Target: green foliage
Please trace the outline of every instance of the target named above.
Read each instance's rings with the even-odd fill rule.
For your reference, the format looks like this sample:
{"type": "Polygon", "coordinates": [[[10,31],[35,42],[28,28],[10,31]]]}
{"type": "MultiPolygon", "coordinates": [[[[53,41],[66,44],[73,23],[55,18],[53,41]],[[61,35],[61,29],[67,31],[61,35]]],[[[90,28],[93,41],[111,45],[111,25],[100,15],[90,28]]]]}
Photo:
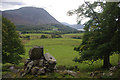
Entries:
{"type": "MultiPolygon", "coordinates": [[[[28,53],[31,48],[36,45],[41,46],[45,47],[44,48],[44,53],[49,53],[56,58],[57,62],[57,67],[62,66],[60,65],[65,66],[65,69],[70,69],[70,66],[74,67],[75,66],[79,66],[77,67],[81,70],[79,71],[89,71],[96,70],[96,68],[100,68],[101,67],[103,63],[102,64],[102,60],[99,60],[93,63],[93,65],[88,65],[92,63],[88,61],[88,62],[79,63],[72,61],[74,57],[79,56],[78,54],[79,53],[73,50],[75,48],[73,47],[79,46],[79,44],[83,41],[80,39],[64,38],[46,38],[44,39],[35,39],[28,41],[25,45],[25,49],[26,51],[25,56],[21,56],[26,59],[29,58],[28,53]]],[[[111,59],[111,63],[112,65],[116,65],[118,60],[118,55],[112,55],[110,59],[111,59]]],[[[76,34],[72,34],[70,35],[74,35],[76,34]]],[[[63,66],[62,70],[64,68],[63,66]]]]}
{"type": "Polygon", "coordinates": [[[41,35],[41,39],[48,38],[47,36],[43,35],[41,35]]]}
{"type": "MultiPolygon", "coordinates": [[[[80,57],[73,59],[78,62],[82,62],[87,60],[91,60],[89,61],[93,62],[99,59],[103,59],[104,61],[103,67],[106,67],[107,68],[111,66],[110,63],[109,56],[113,54],[114,52],[118,52],[119,54],[120,46],[120,41],[119,43],[120,37],[120,7],[117,5],[120,3],[115,2],[114,4],[112,1],[112,3],[100,4],[104,6],[100,6],[103,8],[103,12],[99,13],[99,15],[96,15],[100,18],[98,20],[97,17],[94,21],[93,19],[96,17],[94,12],[89,11],[88,15],[89,15],[93,16],[93,18],[91,18],[91,19],[86,25],[85,29],[86,31],[83,37],[83,41],[81,45],[77,48],[74,49],[80,52],[80,57]],[[90,14],[92,13],[93,15],[90,14]],[[107,17],[106,15],[107,13],[107,17]]],[[[78,10],[80,9],[81,12],[81,9],[83,10],[83,13],[78,11],[78,15],[80,13],[82,15],[86,16],[86,12],[91,9],[88,9],[89,8],[94,8],[94,6],[96,3],[92,4],[94,5],[88,5],[90,7],[85,7],[83,8],[80,7],[78,10]],[[88,8],[86,9],[88,10],[84,10],[84,8],[88,8]]],[[[87,16],[88,17],[90,16],[87,16]]]]}
{"type": "Polygon", "coordinates": [[[34,26],[30,25],[31,26],[25,25],[15,25],[17,26],[16,29],[17,30],[22,32],[23,33],[43,33],[47,34],[60,33],[77,33],[78,31],[77,30],[67,26],[60,24],[45,24],[43,25],[34,26]]]}
{"type": "Polygon", "coordinates": [[[51,34],[51,38],[61,38],[63,37],[59,34],[55,35],[57,34],[51,34]]]}
{"type": "Polygon", "coordinates": [[[30,40],[30,36],[26,36],[27,39],[30,40]]]}
{"type": "Polygon", "coordinates": [[[16,33],[15,27],[13,23],[12,23],[8,20],[6,18],[2,18],[2,57],[3,61],[2,59],[3,63],[9,62],[10,63],[18,63],[20,61],[21,57],[19,55],[24,53],[24,46],[22,45],[20,40],[19,37],[18,33],[16,33]]]}

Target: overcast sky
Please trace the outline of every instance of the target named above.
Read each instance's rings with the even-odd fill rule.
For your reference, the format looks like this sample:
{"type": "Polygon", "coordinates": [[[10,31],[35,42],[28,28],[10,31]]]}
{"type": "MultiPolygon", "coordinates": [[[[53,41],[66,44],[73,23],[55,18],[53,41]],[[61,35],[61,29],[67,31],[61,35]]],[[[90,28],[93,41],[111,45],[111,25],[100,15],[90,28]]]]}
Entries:
{"type": "Polygon", "coordinates": [[[66,22],[70,24],[74,24],[78,23],[76,21],[76,15],[70,16],[67,15],[67,11],[74,9],[77,9],[79,6],[80,5],[85,2],[83,1],[85,0],[2,0],[2,3],[0,3],[1,7],[0,5],[0,10],[6,10],[17,9],[21,7],[30,6],[44,8],[46,10],[55,18],[60,22],[66,22]]]}
{"type": "MultiPolygon", "coordinates": [[[[76,15],[70,16],[67,15],[67,12],[70,10],[77,9],[80,5],[84,3],[84,0],[6,0],[2,0],[0,3],[0,10],[6,10],[17,9],[21,7],[30,6],[44,8],[46,10],[55,18],[60,22],[66,22],[70,24],[77,24],[76,19],[76,15]]],[[[85,0],[86,1],[91,1],[89,2],[94,1],[105,1],[103,0],[85,0]]],[[[120,1],[120,0],[106,0],[108,1],[112,1],[110,2],[116,1],[120,1]]],[[[83,23],[85,21],[84,19],[83,23]]]]}

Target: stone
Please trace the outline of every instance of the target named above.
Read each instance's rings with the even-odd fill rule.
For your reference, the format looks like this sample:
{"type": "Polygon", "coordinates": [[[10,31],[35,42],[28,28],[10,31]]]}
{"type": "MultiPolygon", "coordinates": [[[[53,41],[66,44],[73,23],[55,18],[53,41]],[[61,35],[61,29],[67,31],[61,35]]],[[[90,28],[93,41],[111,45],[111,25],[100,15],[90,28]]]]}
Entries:
{"type": "Polygon", "coordinates": [[[29,54],[29,58],[31,59],[27,59],[24,64],[24,73],[21,75],[23,76],[29,73],[31,73],[33,75],[39,75],[44,74],[48,72],[52,72],[55,71],[56,67],[56,59],[48,53],[44,54],[43,53],[43,47],[38,46],[34,46],[34,47],[30,49],[29,54]]]}
{"type": "Polygon", "coordinates": [[[76,74],[76,72],[68,70],[67,69],[67,73],[70,75],[75,76],[76,74]]]}
{"type": "Polygon", "coordinates": [[[37,74],[37,73],[39,69],[39,67],[33,67],[31,70],[31,74],[33,75],[37,74]]]}
{"type": "Polygon", "coordinates": [[[44,53],[45,60],[49,61],[47,62],[51,64],[56,64],[56,59],[48,53],[46,53],[45,55],[44,53]]]}
{"type": "Polygon", "coordinates": [[[39,64],[39,60],[33,60],[33,66],[38,66],[39,64]]]}
{"type": "Polygon", "coordinates": [[[30,49],[29,54],[30,59],[32,60],[36,60],[40,59],[44,57],[43,54],[43,47],[39,46],[34,46],[34,47],[30,49]]]}
{"type": "Polygon", "coordinates": [[[111,71],[116,71],[116,66],[114,66],[109,69],[111,71]]]}
{"type": "Polygon", "coordinates": [[[109,76],[112,76],[114,74],[111,72],[109,72],[109,76]]]}
{"type": "Polygon", "coordinates": [[[38,65],[40,67],[44,66],[44,59],[40,59],[38,65]]]}
{"type": "Polygon", "coordinates": [[[45,72],[44,68],[41,68],[39,69],[37,74],[40,75],[41,74],[45,74],[45,72]]]}
{"type": "Polygon", "coordinates": [[[24,73],[21,75],[23,76],[30,72],[33,66],[33,61],[32,61],[28,63],[26,68],[24,69],[24,73]]]}
{"type": "Polygon", "coordinates": [[[8,69],[12,70],[16,67],[12,66],[8,69]]]}
{"type": "Polygon", "coordinates": [[[24,64],[24,70],[26,68],[29,62],[31,62],[31,60],[29,59],[27,59],[24,64]]]}

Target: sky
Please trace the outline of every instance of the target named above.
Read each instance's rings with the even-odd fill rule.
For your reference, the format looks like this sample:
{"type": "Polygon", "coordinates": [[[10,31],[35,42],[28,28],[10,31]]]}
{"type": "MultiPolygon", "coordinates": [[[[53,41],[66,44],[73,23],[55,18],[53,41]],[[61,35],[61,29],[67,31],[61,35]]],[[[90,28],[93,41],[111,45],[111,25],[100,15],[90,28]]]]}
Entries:
{"type": "Polygon", "coordinates": [[[21,7],[31,6],[36,7],[43,8],[48,12],[56,19],[60,22],[65,22],[71,24],[77,24],[76,15],[70,16],[67,15],[67,12],[70,10],[77,9],[83,2],[84,4],[84,0],[2,0],[0,4],[1,6],[0,5],[0,10],[10,10],[17,9],[21,7]]]}
{"type": "MultiPolygon", "coordinates": [[[[21,7],[26,7],[26,6],[43,8],[49,13],[56,19],[60,22],[65,22],[71,24],[77,24],[77,18],[76,20],[77,16],[76,15],[70,16],[67,15],[67,13],[69,10],[73,10],[78,8],[80,5],[84,3],[84,0],[5,0],[1,0],[0,3],[0,10],[10,10],[17,9],[21,7]]],[[[105,1],[103,0],[85,0],[86,1],[91,1],[89,2],[96,1],[105,1]]],[[[120,0],[106,0],[111,2],[116,1],[120,1],[120,0]]],[[[88,20],[89,19],[84,19],[82,22],[82,24],[88,20]]]]}

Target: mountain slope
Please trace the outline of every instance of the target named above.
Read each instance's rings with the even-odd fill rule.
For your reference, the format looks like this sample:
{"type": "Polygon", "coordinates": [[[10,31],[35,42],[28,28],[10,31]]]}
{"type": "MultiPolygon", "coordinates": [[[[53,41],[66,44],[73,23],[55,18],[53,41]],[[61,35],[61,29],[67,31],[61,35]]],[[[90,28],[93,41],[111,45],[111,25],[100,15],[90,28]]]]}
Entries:
{"type": "Polygon", "coordinates": [[[16,25],[16,29],[19,31],[28,31],[32,32],[33,31],[37,32],[46,31],[57,31],[63,33],[67,33],[76,32],[78,31],[74,29],[62,24],[59,22],[53,17],[45,10],[42,8],[28,7],[24,7],[19,9],[14,10],[10,10],[4,11],[2,13],[3,16],[10,20],[16,25]]]}
{"type": "Polygon", "coordinates": [[[55,18],[50,15],[47,11],[42,8],[28,7],[24,7],[19,9],[14,10],[10,10],[4,11],[2,12],[3,16],[7,18],[13,22],[14,24],[19,25],[35,25],[50,24],[60,24],[55,18]]]}
{"type": "Polygon", "coordinates": [[[72,24],[72,25],[65,22],[63,22],[61,23],[70,27],[78,30],[79,29],[83,29],[85,27],[83,25],[79,24],[72,24]]]}

